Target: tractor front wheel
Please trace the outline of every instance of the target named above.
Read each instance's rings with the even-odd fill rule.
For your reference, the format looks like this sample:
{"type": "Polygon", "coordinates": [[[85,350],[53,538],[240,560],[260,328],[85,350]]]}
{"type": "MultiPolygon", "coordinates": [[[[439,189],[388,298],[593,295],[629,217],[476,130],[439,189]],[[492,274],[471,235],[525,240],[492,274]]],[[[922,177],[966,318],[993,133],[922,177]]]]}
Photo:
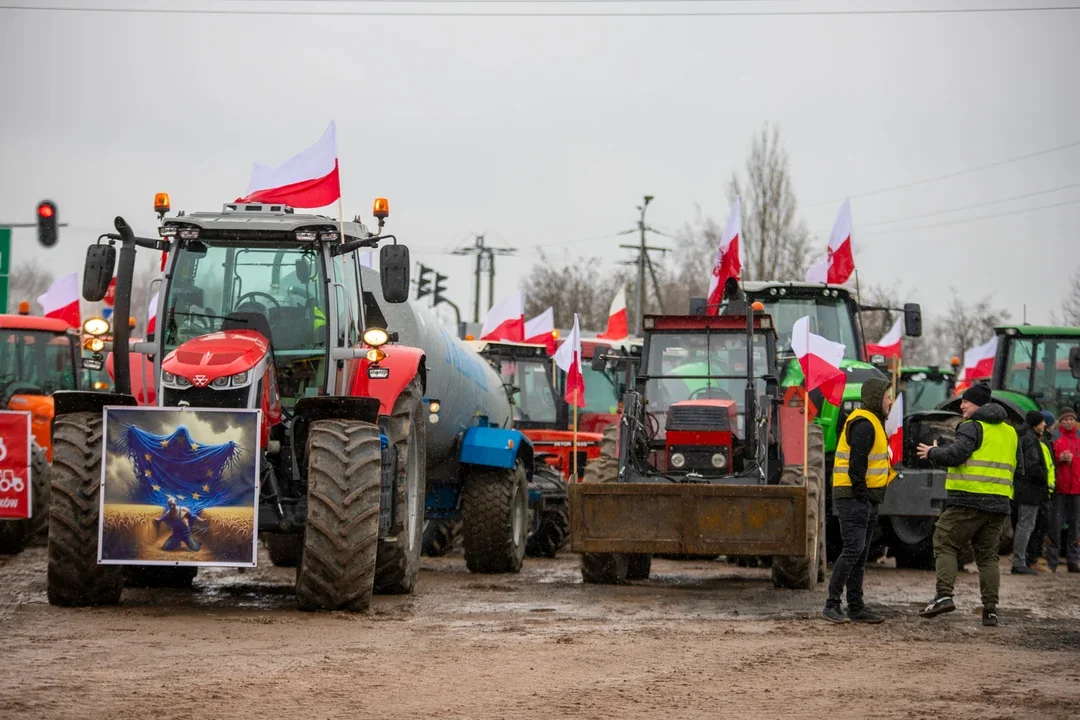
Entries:
{"type": "Polygon", "coordinates": [[[296,591],[300,608],[308,610],[321,609],[362,611],[369,607],[373,591],[379,524],[382,466],[380,431],[376,425],[359,421],[334,419],[316,421],[311,424],[307,445],[307,495],[308,505],[303,553],[297,571],[296,591]]]}
{"type": "Polygon", "coordinates": [[[772,579],[775,587],[790,589],[814,589],[821,576],[821,569],[818,557],[821,547],[821,537],[825,531],[824,512],[825,470],[823,434],[819,425],[810,424],[808,439],[808,477],[803,477],[802,464],[785,466],[781,478],[780,485],[806,485],[806,554],[802,556],[774,556],[772,566],[772,579]]]}

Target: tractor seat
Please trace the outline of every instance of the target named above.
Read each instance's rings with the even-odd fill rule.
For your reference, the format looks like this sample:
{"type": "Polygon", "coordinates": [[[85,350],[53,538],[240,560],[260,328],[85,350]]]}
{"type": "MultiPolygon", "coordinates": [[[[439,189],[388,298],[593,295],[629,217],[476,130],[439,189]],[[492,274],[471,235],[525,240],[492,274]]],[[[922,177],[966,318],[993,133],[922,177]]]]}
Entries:
{"type": "Polygon", "coordinates": [[[234,312],[229,313],[224,319],[221,327],[221,331],[236,330],[253,330],[258,332],[266,338],[272,349],[274,344],[268,319],[264,314],[257,312],[234,312]]]}

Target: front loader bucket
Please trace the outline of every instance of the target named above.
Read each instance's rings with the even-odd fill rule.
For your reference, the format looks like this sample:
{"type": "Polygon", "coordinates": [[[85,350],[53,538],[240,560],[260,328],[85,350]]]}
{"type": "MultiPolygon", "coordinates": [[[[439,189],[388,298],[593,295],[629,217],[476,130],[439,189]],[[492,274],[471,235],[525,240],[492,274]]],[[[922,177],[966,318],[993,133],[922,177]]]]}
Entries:
{"type": "Polygon", "coordinates": [[[719,485],[660,483],[587,483],[570,485],[571,550],[580,553],[621,553],[709,555],[759,555],[806,556],[806,488],[798,486],[719,485]]]}

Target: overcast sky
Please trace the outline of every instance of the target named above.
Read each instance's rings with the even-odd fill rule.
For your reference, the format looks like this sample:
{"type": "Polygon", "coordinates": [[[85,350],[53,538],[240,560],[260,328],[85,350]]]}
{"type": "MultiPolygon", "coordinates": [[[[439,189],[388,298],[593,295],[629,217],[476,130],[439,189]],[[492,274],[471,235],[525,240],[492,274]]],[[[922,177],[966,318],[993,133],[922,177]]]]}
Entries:
{"type": "MultiPolygon", "coordinates": [[[[1080,142],[1080,11],[843,16],[580,18],[331,17],[0,10],[0,222],[30,222],[39,199],[54,199],[66,228],[51,252],[38,248],[33,230],[15,230],[14,264],[38,254],[56,273],[80,270],[84,248],[121,213],[144,235],[154,234],[153,194],[168,191],[175,210],[212,210],[244,193],[253,160],[275,165],[318,140],[330,120],[336,120],[345,213],[369,216],[372,198],[386,195],[392,204],[388,228],[413,248],[413,257],[450,275],[451,296],[471,319],[472,259],[444,254],[479,233],[519,254],[497,259],[497,296],[514,290],[544,247],[556,258],[598,255],[613,263],[631,257],[614,234],[634,226],[642,194],[653,194],[647,222],[670,233],[694,216],[696,205],[723,224],[729,209],[724,189],[733,169],[743,166],[752,135],[767,121],[779,125],[791,156],[794,184],[803,215],[823,246],[841,199],[851,196],[857,264],[865,282],[900,282],[904,294],[932,314],[948,302],[950,285],[971,301],[990,294],[1018,320],[1026,302],[1029,322],[1048,321],[1080,259],[1080,145],[937,182],[861,197],[869,193],[1080,142]]],[[[703,11],[1022,6],[1021,0],[909,2],[762,1],[590,4],[588,11],[703,11]]],[[[431,9],[414,3],[83,0],[5,2],[1,5],[368,11],[431,9]]],[[[501,12],[529,6],[488,4],[451,7],[501,12]]],[[[538,10],[579,11],[584,5],[546,5],[538,10]]]]}

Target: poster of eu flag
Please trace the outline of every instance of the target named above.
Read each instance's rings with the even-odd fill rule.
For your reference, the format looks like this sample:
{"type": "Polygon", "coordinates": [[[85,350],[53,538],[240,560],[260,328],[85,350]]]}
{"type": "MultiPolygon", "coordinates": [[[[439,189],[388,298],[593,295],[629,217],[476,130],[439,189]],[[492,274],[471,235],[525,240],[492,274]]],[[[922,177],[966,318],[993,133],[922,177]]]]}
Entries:
{"type": "Polygon", "coordinates": [[[103,461],[98,561],[103,564],[252,567],[256,565],[260,416],[258,410],[194,409],[179,407],[107,407],[104,412],[103,461]]]}

